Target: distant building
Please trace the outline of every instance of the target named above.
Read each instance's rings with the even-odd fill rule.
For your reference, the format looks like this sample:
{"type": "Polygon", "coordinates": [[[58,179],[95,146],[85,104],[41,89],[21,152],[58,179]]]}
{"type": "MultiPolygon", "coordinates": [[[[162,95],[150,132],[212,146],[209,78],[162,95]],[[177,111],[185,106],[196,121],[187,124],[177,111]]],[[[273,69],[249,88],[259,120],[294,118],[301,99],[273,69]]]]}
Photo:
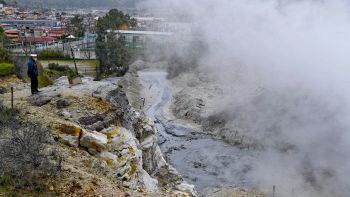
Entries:
{"type": "Polygon", "coordinates": [[[137,48],[141,49],[144,48],[147,43],[160,43],[164,45],[168,44],[170,40],[169,38],[174,34],[170,32],[166,32],[146,31],[140,31],[120,30],[116,30],[113,32],[118,35],[122,35],[125,37],[126,45],[127,47],[132,48],[137,48]]]}
{"type": "Polygon", "coordinates": [[[48,36],[48,29],[50,28],[44,27],[37,27],[33,29],[33,33],[34,37],[44,37],[48,36]]]}
{"type": "Polygon", "coordinates": [[[0,24],[0,25],[4,30],[8,30],[17,29],[17,26],[16,25],[4,24],[0,24]]]}
{"type": "Polygon", "coordinates": [[[3,7],[2,9],[5,15],[14,15],[15,11],[15,8],[9,7],[3,7]]]}
{"type": "Polygon", "coordinates": [[[5,33],[8,38],[13,42],[19,42],[20,40],[20,36],[21,38],[20,33],[20,31],[16,29],[11,29],[13,30],[5,30],[5,33]]]}
{"type": "Polygon", "coordinates": [[[66,35],[67,34],[67,30],[66,28],[56,27],[55,28],[51,28],[48,32],[48,36],[56,38],[59,38],[66,35]]]}
{"type": "Polygon", "coordinates": [[[45,44],[50,43],[55,41],[56,39],[52,37],[25,37],[24,40],[25,43],[36,44],[45,44]]]}
{"type": "Polygon", "coordinates": [[[11,25],[15,25],[19,28],[23,26],[27,27],[32,28],[43,26],[50,27],[56,27],[57,25],[57,21],[55,20],[22,20],[2,19],[1,18],[0,23],[3,23],[11,25]]]}

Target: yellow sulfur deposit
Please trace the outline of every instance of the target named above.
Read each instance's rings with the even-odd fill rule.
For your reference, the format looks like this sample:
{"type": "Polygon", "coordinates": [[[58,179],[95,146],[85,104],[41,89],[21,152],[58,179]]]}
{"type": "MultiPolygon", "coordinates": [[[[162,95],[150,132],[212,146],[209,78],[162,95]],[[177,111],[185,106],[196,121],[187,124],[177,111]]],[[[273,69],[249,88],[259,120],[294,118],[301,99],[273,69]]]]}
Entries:
{"type": "Polygon", "coordinates": [[[67,134],[73,136],[80,136],[82,129],[73,125],[61,124],[59,127],[59,131],[62,133],[67,134]]]}
{"type": "Polygon", "coordinates": [[[104,159],[106,162],[109,168],[112,168],[110,169],[115,170],[117,166],[114,161],[110,158],[108,157],[104,157],[104,159]]]}

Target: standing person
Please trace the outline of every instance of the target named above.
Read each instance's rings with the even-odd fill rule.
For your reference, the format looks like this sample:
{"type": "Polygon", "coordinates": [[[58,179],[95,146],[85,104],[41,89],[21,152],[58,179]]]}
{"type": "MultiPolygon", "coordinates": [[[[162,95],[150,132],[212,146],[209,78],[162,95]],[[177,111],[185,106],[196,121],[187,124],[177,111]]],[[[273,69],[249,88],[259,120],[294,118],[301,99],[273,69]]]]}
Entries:
{"type": "Polygon", "coordinates": [[[40,92],[38,89],[38,72],[36,60],[37,59],[37,55],[35,54],[31,54],[27,65],[28,69],[27,73],[28,75],[31,79],[31,92],[32,94],[36,94],[40,92]]]}

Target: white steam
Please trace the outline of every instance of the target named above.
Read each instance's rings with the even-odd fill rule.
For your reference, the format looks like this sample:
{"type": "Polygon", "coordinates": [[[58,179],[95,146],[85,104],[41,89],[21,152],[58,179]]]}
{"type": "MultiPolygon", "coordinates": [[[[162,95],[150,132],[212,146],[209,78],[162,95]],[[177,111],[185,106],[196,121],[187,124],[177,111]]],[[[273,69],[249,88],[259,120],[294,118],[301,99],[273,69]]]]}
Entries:
{"type": "Polygon", "coordinates": [[[175,15],[188,15],[202,33],[202,40],[210,47],[199,64],[212,72],[220,81],[225,92],[224,102],[219,107],[230,114],[230,125],[258,139],[266,148],[250,173],[252,179],[259,183],[261,190],[270,191],[273,184],[277,186],[278,197],[345,197],[350,196],[350,91],[350,4],[344,0],[297,0],[293,1],[279,0],[165,0],[147,3],[149,5],[168,10],[175,15]]]}

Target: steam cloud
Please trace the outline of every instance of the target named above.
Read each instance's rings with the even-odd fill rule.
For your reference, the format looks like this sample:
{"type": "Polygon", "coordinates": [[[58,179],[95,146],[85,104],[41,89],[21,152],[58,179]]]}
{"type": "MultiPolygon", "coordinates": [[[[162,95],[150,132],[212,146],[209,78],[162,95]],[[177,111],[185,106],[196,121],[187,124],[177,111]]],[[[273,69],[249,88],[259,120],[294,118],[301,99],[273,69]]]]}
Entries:
{"type": "Polygon", "coordinates": [[[229,124],[249,136],[255,137],[265,147],[250,173],[250,178],[256,182],[262,191],[270,192],[273,185],[277,185],[278,196],[289,197],[350,197],[350,108],[350,9],[349,2],[342,0],[239,0],[166,0],[159,2],[149,1],[147,5],[167,10],[175,16],[186,15],[190,17],[208,48],[200,63],[203,69],[209,70],[222,84],[225,95],[218,108],[231,115],[229,124]]]}

